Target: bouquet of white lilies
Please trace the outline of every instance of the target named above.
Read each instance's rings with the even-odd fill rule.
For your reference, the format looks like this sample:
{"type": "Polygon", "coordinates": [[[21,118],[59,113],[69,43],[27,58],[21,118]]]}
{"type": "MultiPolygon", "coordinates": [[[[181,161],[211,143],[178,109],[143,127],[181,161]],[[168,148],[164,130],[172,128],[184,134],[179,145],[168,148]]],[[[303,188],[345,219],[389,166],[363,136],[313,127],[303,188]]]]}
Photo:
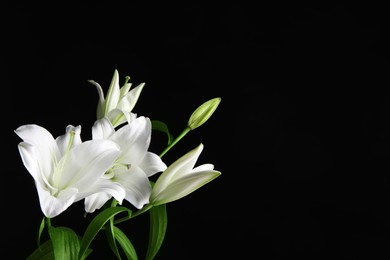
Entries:
{"type": "Polygon", "coordinates": [[[203,149],[202,143],[186,153],[168,166],[161,157],[189,132],[200,126],[208,120],[220,103],[221,98],[213,98],[200,105],[191,115],[185,128],[177,137],[173,137],[164,122],[137,115],[132,111],[145,84],[132,88],[128,76],[122,87],[120,87],[118,70],[115,71],[106,95],[100,85],[94,81],[89,81],[96,86],[99,96],[97,111],[97,118],[92,127],[92,140],[81,140],[81,126],[67,125],[64,134],[55,138],[44,127],[34,124],[27,124],[19,127],[14,131],[22,140],[18,145],[21,158],[24,165],[33,178],[37,191],[43,218],[38,231],[37,249],[30,254],[28,259],[86,259],[93,251],[93,240],[100,231],[105,231],[107,244],[118,260],[124,256],[128,259],[139,259],[136,250],[125,232],[119,227],[119,223],[132,220],[136,216],[146,212],[150,214],[149,240],[145,259],[154,259],[163,242],[167,226],[167,214],[165,204],[182,198],[219,176],[221,172],[214,169],[214,164],[195,165],[203,149]],[[96,215],[87,226],[83,234],[77,234],[72,228],[54,225],[52,219],[64,212],[73,204],[84,199],[85,214],[95,212],[96,215]],[[151,135],[154,130],[165,133],[168,140],[166,148],[159,154],[149,151],[151,135]],[[41,241],[45,231],[48,236],[47,241],[41,241]],[[123,201],[128,201],[133,207],[124,206],[123,201]],[[156,176],[155,182],[151,180],[150,176],[156,176]]]}

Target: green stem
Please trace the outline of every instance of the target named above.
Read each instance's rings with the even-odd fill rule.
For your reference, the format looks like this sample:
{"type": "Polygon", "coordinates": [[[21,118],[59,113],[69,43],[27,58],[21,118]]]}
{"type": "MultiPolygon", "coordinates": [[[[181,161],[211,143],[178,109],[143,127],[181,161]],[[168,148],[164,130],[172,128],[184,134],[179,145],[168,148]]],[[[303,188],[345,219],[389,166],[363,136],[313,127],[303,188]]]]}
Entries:
{"type": "Polygon", "coordinates": [[[187,126],[181,133],[181,134],[174,139],[172,143],[170,143],[160,155],[161,158],[166,153],[179,141],[191,130],[191,128],[187,126]]]}
{"type": "Polygon", "coordinates": [[[51,219],[50,218],[46,218],[46,222],[48,229],[48,231],[51,227],[51,219]]]}
{"type": "Polygon", "coordinates": [[[112,199],[111,203],[111,207],[115,207],[118,203],[119,202],[115,199],[112,199]]]}

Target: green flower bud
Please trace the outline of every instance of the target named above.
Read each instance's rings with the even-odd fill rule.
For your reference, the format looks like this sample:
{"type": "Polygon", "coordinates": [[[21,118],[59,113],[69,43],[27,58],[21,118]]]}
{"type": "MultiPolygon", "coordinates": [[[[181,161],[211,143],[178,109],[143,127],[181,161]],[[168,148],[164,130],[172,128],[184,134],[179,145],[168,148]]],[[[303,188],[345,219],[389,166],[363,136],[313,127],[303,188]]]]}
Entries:
{"type": "Polygon", "coordinates": [[[189,119],[188,123],[188,127],[193,131],[196,127],[197,128],[203,124],[209,119],[216,109],[221,101],[221,97],[217,97],[207,101],[200,106],[194,111],[189,119]]]}

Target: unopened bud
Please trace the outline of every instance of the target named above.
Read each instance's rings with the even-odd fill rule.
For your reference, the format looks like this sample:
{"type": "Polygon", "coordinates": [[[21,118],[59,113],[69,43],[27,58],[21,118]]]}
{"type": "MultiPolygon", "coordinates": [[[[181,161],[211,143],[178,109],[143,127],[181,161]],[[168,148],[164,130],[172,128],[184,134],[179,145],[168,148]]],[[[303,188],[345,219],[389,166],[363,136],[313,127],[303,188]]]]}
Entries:
{"type": "Polygon", "coordinates": [[[189,119],[188,123],[188,127],[192,130],[200,126],[206,122],[212,115],[218,106],[221,101],[221,97],[217,97],[207,101],[201,105],[194,111],[189,119]]]}

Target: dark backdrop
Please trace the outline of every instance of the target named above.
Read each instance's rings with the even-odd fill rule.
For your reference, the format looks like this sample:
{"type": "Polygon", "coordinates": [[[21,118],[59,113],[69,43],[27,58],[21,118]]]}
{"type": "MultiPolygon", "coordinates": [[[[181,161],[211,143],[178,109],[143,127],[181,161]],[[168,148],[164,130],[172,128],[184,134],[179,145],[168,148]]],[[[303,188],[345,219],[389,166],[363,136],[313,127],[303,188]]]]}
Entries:
{"type": "MultiPolygon", "coordinates": [[[[100,83],[106,92],[114,70],[118,68],[121,84],[127,74],[135,85],[145,81],[145,87],[134,110],[139,114],[166,122],[174,135],[181,131],[193,110],[204,101],[218,96],[223,99],[215,114],[205,125],[191,133],[166,156],[168,164],[201,142],[205,147],[198,163],[212,163],[223,173],[220,177],[183,199],[167,205],[169,221],[166,239],[156,259],[291,259],[295,257],[303,259],[387,259],[390,255],[390,212],[388,206],[390,184],[389,169],[389,22],[387,9],[379,5],[300,5],[228,4],[211,6],[206,4],[184,5],[127,4],[121,3],[46,6],[15,5],[2,8],[4,35],[1,52],[3,120],[6,147],[3,151],[2,210],[2,251],[12,254],[14,259],[24,259],[35,247],[35,235],[42,216],[32,179],[23,166],[17,150],[19,139],[12,131],[22,124],[35,123],[45,127],[56,136],[62,134],[67,124],[82,125],[82,137],[88,140],[95,115],[97,91],[87,80],[92,79],[100,83]]],[[[124,226],[142,256],[147,237],[147,215],[124,226]]],[[[67,225],[81,233],[84,227],[81,204],[77,203],[54,221],[54,225],[67,225]]],[[[90,259],[112,258],[106,244],[98,239],[92,246],[95,250],[90,259]]],[[[157,143],[165,137],[156,133],[151,138],[157,143]]],[[[157,145],[152,147],[157,153],[161,148],[157,145]]]]}

